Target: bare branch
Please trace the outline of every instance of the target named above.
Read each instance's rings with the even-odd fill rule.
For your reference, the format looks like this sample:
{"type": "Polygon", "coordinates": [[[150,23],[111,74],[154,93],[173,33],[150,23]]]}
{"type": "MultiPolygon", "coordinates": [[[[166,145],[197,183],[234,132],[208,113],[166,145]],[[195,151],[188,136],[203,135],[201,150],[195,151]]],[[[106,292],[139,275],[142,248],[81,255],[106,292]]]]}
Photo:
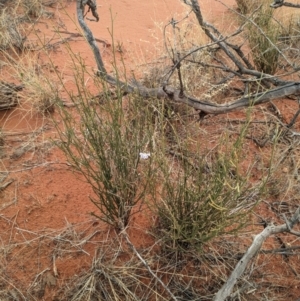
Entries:
{"type": "Polygon", "coordinates": [[[238,263],[230,276],[226,282],[223,286],[218,292],[212,301],[223,301],[230,295],[232,291],[234,286],[239,278],[241,277],[245,270],[248,264],[255,256],[259,251],[261,249],[262,245],[267,238],[272,235],[285,232],[292,232],[292,228],[298,223],[300,222],[300,206],[294,214],[291,219],[286,221],[286,223],[278,226],[271,225],[266,227],[260,234],[256,235],[254,239],[252,244],[242,258],[238,263]]]}
{"type": "Polygon", "coordinates": [[[98,70],[99,75],[105,80],[109,83],[113,85],[118,85],[129,93],[134,91],[134,88],[126,83],[120,81],[109,75],[108,74],[105,68],[100,52],[94,37],[91,31],[84,21],[84,8],[86,4],[92,12],[94,17],[99,20],[98,14],[96,12],[97,8],[92,0],[77,0],[77,15],[78,21],[84,33],[84,35],[92,49],[96,62],[98,70]]]}
{"type": "Polygon", "coordinates": [[[300,8],[300,5],[299,4],[295,4],[287,2],[284,2],[284,0],[274,0],[274,2],[269,6],[276,9],[277,8],[284,6],[296,8],[300,8]]]}
{"type": "MultiPolygon", "coordinates": [[[[241,62],[230,49],[231,48],[226,42],[226,38],[223,38],[213,26],[204,22],[197,0],[191,0],[191,5],[200,25],[215,44],[219,46],[237,66],[241,75],[245,74],[253,76],[262,80],[268,80],[276,86],[281,86],[268,91],[247,95],[235,101],[223,104],[218,104],[206,101],[185,95],[182,91],[172,87],[166,86],[155,88],[148,88],[137,82],[127,83],[123,82],[107,73],[98,47],[94,37],[91,31],[86,24],[84,20],[84,6],[88,5],[96,20],[98,15],[96,14],[95,7],[92,0],[77,0],[77,13],[78,21],[83,31],[86,38],[92,49],[96,62],[98,70],[97,75],[101,76],[105,81],[112,85],[119,86],[126,93],[131,93],[135,92],[146,98],[156,97],[159,98],[167,98],[173,101],[186,104],[205,113],[214,114],[222,114],[240,108],[256,105],[300,92],[300,83],[296,82],[281,81],[276,77],[254,70],[249,69],[244,67],[243,60],[241,62]],[[219,38],[209,30],[209,28],[219,35],[219,38]]],[[[178,67],[177,64],[181,62],[180,58],[174,65],[173,71],[178,67]]],[[[232,70],[234,74],[238,75],[237,71],[232,70]]],[[[231,72],[228,68],[227,72],[231,72]]],[[[232,49],[235,51],[238,49],[232,49]]]]}

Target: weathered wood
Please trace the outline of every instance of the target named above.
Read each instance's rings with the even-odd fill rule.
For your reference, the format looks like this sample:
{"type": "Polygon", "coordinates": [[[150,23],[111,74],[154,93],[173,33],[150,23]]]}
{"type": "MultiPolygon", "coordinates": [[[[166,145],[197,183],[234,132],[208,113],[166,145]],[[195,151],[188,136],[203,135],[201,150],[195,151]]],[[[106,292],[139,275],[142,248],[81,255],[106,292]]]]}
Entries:
{"type": "Polygon", "coordinates": [[[219,104],[201,100],[184,94],[180,90],[167,86],[163,86],[155,88],[148,88],[137,82],[133,83],[125,83],[114,77],[110,76],[107,72],[98,47],[94,37],[91,31],[86,24],[84,20],[84,9],[87,4],[97,22],[99,17],[96,11],[96,6],[93,0],[77,0],[77,18],[87,40],[92,49],[98,70],[98,75],[102,77],[105,81],[112,85],[117,85],[121,87],[125,93],[131,93],[135,92],[146,98],[156,97],[159,98],[167,98],[176,102],[184,103],[196,109],[209,114],[223,114],[243,107],[247,107],[260,104],[291,95],[300,93],[300,82],[282,82],[274,76],[270,76],[257,71],[245,68],[241,61],[233,53],[223,39],[219,39],[208,30],[209,25],[204,21],[197,0],[192,0],[191,5],[200,25],[205,31],[212,41],[216,42],[236,65],[241,73],[259,78],[263,78],[278,86],[268,91],[247,95],[237,100],[223,104],[219,104]]]}
{"type": "Polygon", "coordinates": [[[230,295],[232,291],[234,286],[239,278],[241,277],[250,261],[253,259],[260,249],[265,240],[272,235],[285,232],[288,232],[295,235],[300,236],[300,233],[293,231],[293,227],[300,222],[300,208],[299,206],[293,215],[290,220],[286,220],[286,223],[281,225],[276,226],[272,225],[266,227],[260,234],[256,235],[251,245],[246,252],[242,258],[238,263],[230,276],[222,287],[217,293],[213,300],[214,301],[225,301],[230,295]]]}

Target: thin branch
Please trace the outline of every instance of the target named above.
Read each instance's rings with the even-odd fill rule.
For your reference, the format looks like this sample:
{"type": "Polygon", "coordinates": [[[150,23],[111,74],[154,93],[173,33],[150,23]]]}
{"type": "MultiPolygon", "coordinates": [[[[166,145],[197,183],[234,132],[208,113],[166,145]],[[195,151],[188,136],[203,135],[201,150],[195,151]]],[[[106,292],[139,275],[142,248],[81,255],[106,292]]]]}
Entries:
{"type": "Polygon", "coordinates": [[[133,252],[138,258],[146,268],[153,278],[160,283],[160,284],[166,291],[169,295],[173,301],[178,301],[174,294],[170,291],[170,290],[163,282],[152,270],[146,261],[136,249],[134,245],[131,242],[126,231],[126,229],[124,229],[121,233],[122,235],[125,239],[127,243],[133,252]]]}
{"type": "Polygon", "coordinates": [[[95,39],[91,31],[84,21],[84,8],[86,4],[92,12],[96,20],[99,20],[98,14],[96,12],[97,7],[94,4],[92,0],[77,0],[77,15],[78,21],[84,33],[85,38],[91,47],[96,61],[98,71],[98,75],[100,76],[109,83],[113,85],[118,85],[129,93],[134,91],[134,87],[133,87],[128,84],[118,80],[108,74],[103,62],[100,52],[95,39]]]}
{"type": "Polygon", "coordinates": [[[230,276],[222,287],[218,292],[212,301],[223,301],[230,295],[232,291],[234,286],[239,278],[241,277],[250,261],[254,258],[261,248],[265,240],[272,235],[285,232],[292,232],[292,228],[298,223],[300,222],[300,206],[291,218],[291,219],[286,221],[286,223],[278,226],[271,225],[266,227],[260,234],[256,235],[251,245],[240,261],[238,263],[230,276]]]}
{"type": "Polygon", "coordinates": [[[300,8],[300,5],[298,4],[291,3],[287,2],[284,2],[284,0],[274,0],[274,2],[269,6],[276,9],[283,6],[291,7],[296,8],[300,8]]]}

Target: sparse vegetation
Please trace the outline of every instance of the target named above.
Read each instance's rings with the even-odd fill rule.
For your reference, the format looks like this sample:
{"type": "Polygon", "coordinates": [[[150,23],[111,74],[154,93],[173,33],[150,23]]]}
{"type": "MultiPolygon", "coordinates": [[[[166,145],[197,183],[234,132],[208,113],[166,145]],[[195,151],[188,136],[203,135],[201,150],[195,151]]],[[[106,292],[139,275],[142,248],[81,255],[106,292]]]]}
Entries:
{"type": "Polygon", "coordinates": [[[246,15],[253,12],[255,10],[261,5],[263,1],[265,2],[267,1],[261,0],[254,0],[250,1],[244,0],[236,0],[237,5],[239,10],[241,14],[246,15]]]}
{"type": "MultiPolygon", "coordinates": [[[[53,36],[60,36],[59,42],[42,38],[36,31],[37,40],[26,49],[24,42],[28,39],[27,24],[34,35],[36,22],[52,16],[45,8],[56,1],[21,0],[9,2],[0,0],[0,25],[1,71],[18,83],[0,82],[0,104],[5,101],[0,121],[0,210],[8,209],[0,217],[0,225],[3,229],[0,238],[0,299],[35,301],[44,299],[81,301],[104,300],[206,300],[223,301],[228,297],[239,300],[286,300],[296,296],[299,241],[299,190],[299,105],[290,99],[286,107],[269,101],[291,94],[289,89],[297,93],[297,83],[289,81],[286,74],[296,72],[299,56],[290,55],[298,40],[289,38],[295,26],[289,23],[287,28],[275,16],[267,1],[237,1],[240,29],[233,34],[207,23],[196,0],[184,1],[193,8],[178,22],[174,18],[163,29],[165,51],[156,63],[145,67],[143,80],[129,78],[123,56],[128,54],[126,42],[119,41],[115,44],[112,30],[112,47],[105,41],[105,51],[97,49],[93,36],[88,36],[97,64],[97,73],[88,66],[74,39],[81,34],[67,32],[61,18],[53,36]],[[54,141],[57,148],[49,153],[38,151],[38,143],[29,143],[38,138],[54,141]],[[88,182],[76,188],[68,183],[57,192],[54,185],[68,177],[88,182]],[[18,130],[9,132],[5,127],[19,110],[18,130]],[[64,227],[53,223],[52,211],[63,211],[64,227]],[[24,129],[28,116],[38,117],[33,132],[24,129]],[[55,57],[62,48],[67,65],[62,68],[55,63],[55,57]],[[91,217],[75,208],[80,201],[93,212],[91,217]],[[45,228],[36,230],[40,214],[45,220],[45,228]],[[75,194],[80,192],[82,186],[87,192],[75,203],[75,194]],[[241,107],[250,107],[237,113],[218,115],[241,107]],[[5,156],[1,157],[1,148],[5,146],[5,156]],[[85,222],[77,224],[78,215],[85,222]],[[7,27],[13,17],[12,28],[7,27]],[[104,68],[108,65],[113,75],[104,68]],[[270,105],[255,106],[265,102],[270,105]],[[70,34],[68,39],[61,34],[70,34]]],[[[97,17],[94,1],[87,1],[88,9],[81,11],[97,17]]]]}
{"type": "MultiPolygon", "coordinates": [[[[224,138],[213,154],[203,154],[198,150],[198,155],[188,155],[190,151],[184,143],[177,141],[177,145],[181,145],[177,153],[171,152],[175,156],[170,160],[163,159],[160,165],[162,176],[159,181],[162,185],[161,192],[158,198],[154,200],[154,210],[158,217],[158,234],[163,242],[162,246],[172,252],[183,252],[195,249],[201,251],[202,247],[214,238],[229,233],[234,233],[247,224],[249,213],[257,203],[264,184],[264,179],[257,185],[249,182],[249,176],[251,169],[245,173],[240,170],[241,148],[246,130],[244,127],[233,146],[229,146],[224,138]]],[[[193,133],[185,133],[189,136],[184,138],[190,140],[193,133]]]]}
{"type": "Polygon", "coordinates": [[[20,20],[17,16],[16,12],[13,8],[9,6],[9,7],[0,8],[1,9],[0,14],[0,50],[4,51],[12,47],[22,48],[25,38],[21,32],[20,24],[20,20]]]}
{"type": "MultiPolygon", "coordinates": [[[[101,104],[97,107],[91,105],[90,100],[93,96],[84,87],[84,73],[80,74],[75,74],[78,97],[70,95],[76,111],[71,112],[61,105],[60,112],[64,126],[62,130],[58,124],[58,129],[61,141],[57,144],[63,151],[72,165],[77,170],[82,173],[95,192],[95,196],[90,196],[91,200],[101,212],[94,214],[117,229],[121,230],[128,225],[134,206],[143,201],[146,195],[148,185],[151,180],[153,169],[150,159],[144,163],[141,162],[140,153],[151,151],[151,133],[148,129],[148,117],[137,118],[141,113],[141,101],[138,96],[128,97],[126,101],[126,108],[124,108],[122,91],[117,89],[114,97],[101,80],[97,83],[102,97],[101,104]]],[[[82,71],[86,70],[83,65],[82,71]]]]}
{"type": "MultiPolygon", "coordinates": [[[[260,8],[256,7],[252,4],[248,4],[246,11],[252,13],[252,20],[249,24],[247,28],[247,33],[252,54],[254,63],[258,70],[268,74],[275,74],[276,70],[278,66],[279,54],[278,44],[282,28],[276,21],[273,16],[274,10],[269,5],[269,1],[262,0],[256,1],[256,3],[260,8]]],[[[246,3],[250,3],[249,1],[246,3]]]]}

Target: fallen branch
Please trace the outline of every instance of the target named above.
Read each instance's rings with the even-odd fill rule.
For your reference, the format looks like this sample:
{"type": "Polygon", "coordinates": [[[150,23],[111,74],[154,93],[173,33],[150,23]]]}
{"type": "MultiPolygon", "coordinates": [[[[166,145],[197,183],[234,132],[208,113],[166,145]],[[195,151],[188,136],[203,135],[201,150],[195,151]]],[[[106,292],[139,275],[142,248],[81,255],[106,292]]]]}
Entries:
{"type": "Polygon", "coordinates": [[[277,8],[284,6],[296,8],[300,8],[300,5],[298,4],[291,3],[287,2],[284,2],[284,0],[274,0],[274,2],[269,6],[276,9],[277,8]]]}
{"type": "Polygon", "coordinates": [[[218,292],[212,301],[223,301],[230,295],[232,291],[234,286],[239,278],[241,277],[245,270],[248,264],[255,256],[259,251],[261,249],[262,245],[267,238],[272,235],[285,232],[293,233],[292,229],[296,224],[300,222],[300,206],[294,214],[290,220],[286,220],[286,223],[278,226],[271,225],[266,227],[260,234],[256,235],[254,239],[252,244],[242,258],[238,263],[230,276],[222,287],[218,292]]]}
{"type": "Polygon", "coordinates": [[[218,38],[207,28],[212,28],[212,32],[219,32],[212,26],[204,21],[197,0],[192,0],[191,5],[200,25],[211,39],[214,43],[218,44],[227,55],[236,65],[241,74],[245,74],[268,81],[278,86],[265,92],[250,94],[239,99],[225,104],[218,104],[206,101],[189,96],[179,90],[169,86],[164,86],[156,88],[148,88],[137,82],[129,83],[123,82],[107,73],[105,66],[95,39],[91,31],[86,24],[84,20],[84,9],[86,4],[97,22],[99,18],[93,0],[77,0],[77,15],[78,21],[84,33],[84,35],[92,49],[98,70],[97,75],[101,77],[111,85],[118,86],[126,93],[137,93],[146,98],[154,97],[159,98],[169,99],[173,101],[186,104],[205,113],[212,114],[223,114],[243,107],[247,107],[264,103],[276,99],[295,94],[300,92],[300,82],[283,82],[275,77],[244,67],[243,63],[235,55],[231,49],[230,45],[226,43],[223,37],[218,38]]]}

